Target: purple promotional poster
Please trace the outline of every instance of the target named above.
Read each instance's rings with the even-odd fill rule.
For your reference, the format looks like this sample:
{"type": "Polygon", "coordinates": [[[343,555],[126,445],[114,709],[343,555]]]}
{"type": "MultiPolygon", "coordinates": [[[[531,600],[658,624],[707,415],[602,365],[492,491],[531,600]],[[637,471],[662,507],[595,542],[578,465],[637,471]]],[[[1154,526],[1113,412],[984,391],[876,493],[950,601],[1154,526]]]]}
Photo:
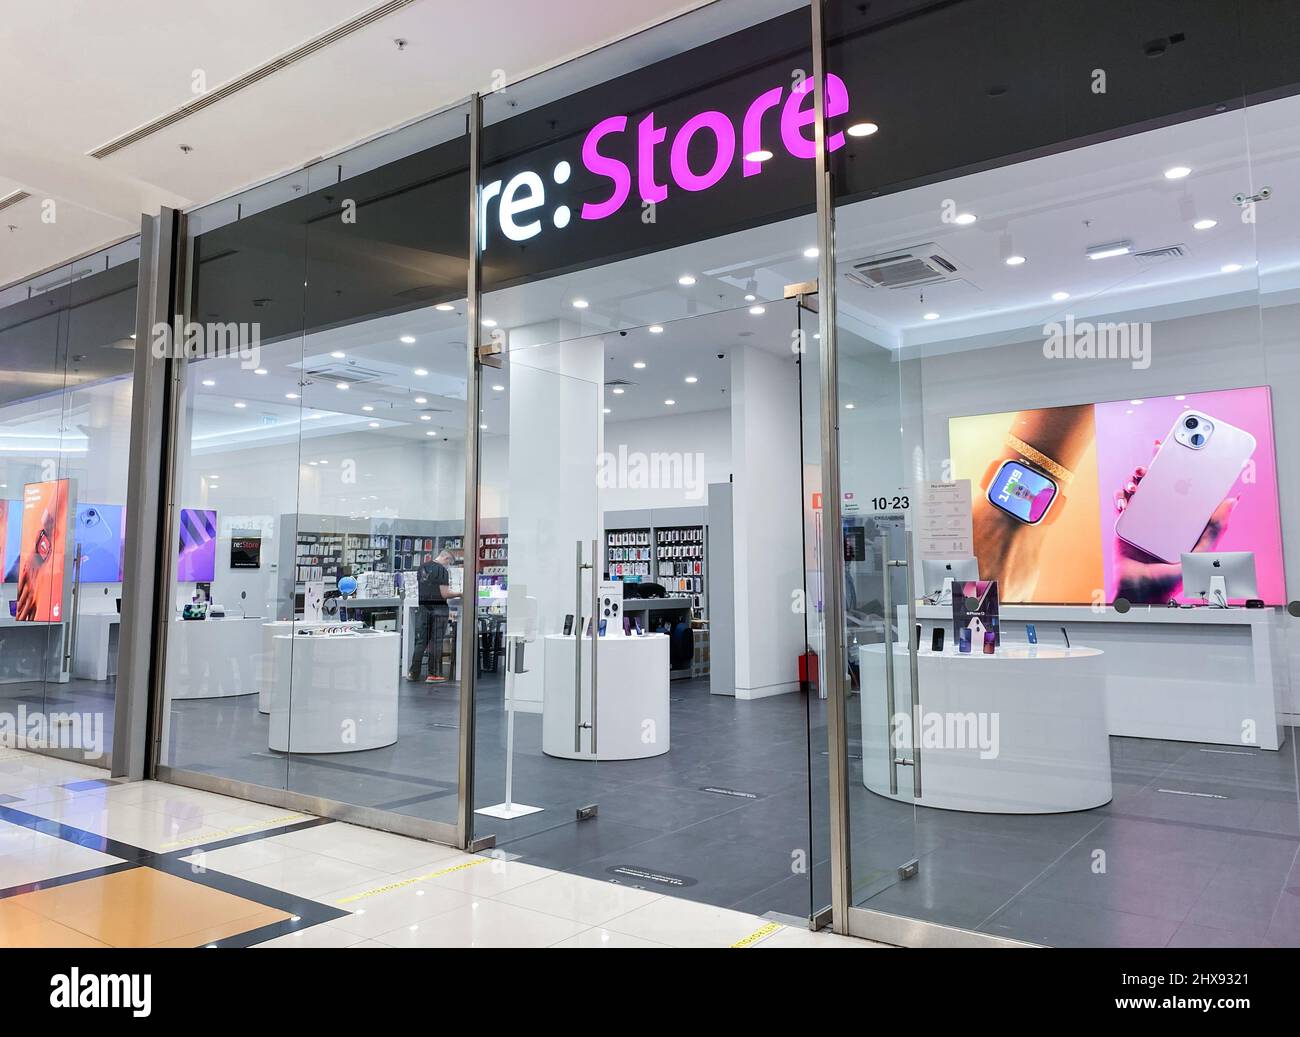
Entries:
{"type": "Polygon", "coordinates": [[[217,544],[217,514],[215,510],[185,508],[181,510],[179,552],[177,582],[211,582],[215,577],[216,548],[217,544]]]}

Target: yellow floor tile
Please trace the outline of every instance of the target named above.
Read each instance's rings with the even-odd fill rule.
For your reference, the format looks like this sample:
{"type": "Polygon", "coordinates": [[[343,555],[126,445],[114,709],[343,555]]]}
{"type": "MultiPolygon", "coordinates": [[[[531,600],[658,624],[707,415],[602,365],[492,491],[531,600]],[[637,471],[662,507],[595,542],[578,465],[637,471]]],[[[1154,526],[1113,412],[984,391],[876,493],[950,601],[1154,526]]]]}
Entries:
{"type": "Polygon", "coordinates": [[[16,896],[5,902],[111,946],[197,946],[289,918],[288,913],[146,867],[142,867],[16,896]]]}
{"type": "Polygon", "coordinates": [[[0,948],[21,948],[58,947],[62,948],[101,947],[106,945],[82,933],[28,910],[14,902],[15,898],[0,900],[0,948]]]}

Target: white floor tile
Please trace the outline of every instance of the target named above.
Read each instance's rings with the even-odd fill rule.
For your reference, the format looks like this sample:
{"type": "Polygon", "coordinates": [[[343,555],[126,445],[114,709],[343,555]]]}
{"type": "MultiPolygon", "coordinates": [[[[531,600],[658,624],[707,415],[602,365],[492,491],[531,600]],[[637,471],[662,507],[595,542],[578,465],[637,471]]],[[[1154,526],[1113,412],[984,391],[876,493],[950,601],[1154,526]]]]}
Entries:
{"type": "Polygon", "coordinates": [[[462,855],[464,859],[443,861],[444,868],[458,864],[465,865],[456,870],[429,880],[447,888],[457,889],[479,897],[494,898],[505,892],[556,874],[550,870],[516,861],[506,861],[484,855],[462,855]]]}
{"type": "Polygon", "coordinates": [[[396,947],[519,948],[535,948],[551,946],[578,934],[586,928],[580,923],[485,899],[477,899],[468,905],[423,921],[409,924],[376,937],[380,942],[396,947]]]}
{"type": "Polygon", "coordinates": [[[346,917],[335,919],[330,924],[363,937],[374,938],[403,926],[417,923],[468,905],[474,900],[469,894],[436,886],[427,882],[414,881],[396,888],[355,899],[351,898],[363,893],[369,893],[377,887],[363,885],[339,890],[330,894],[327,903],[331,906],[350,912],[346,917]]]}
{"type": "Polygon", "coordinates": [[[254,946],[261,948],[347,948],[363,940],[362,936],[334,927],[330,922],[309,927],[285,936],[279,937],[254,946]]]}
{"type": "Polygon", "coordinates": [[[228,847],[187,856],[182,859],[192,864],[200,864],[207,869],[239,876],[245,871],[305,855],[307,851],[294,847],[282,845],[271,839],[260,839],[228,847]]]}
{"type": "Polygon", "coordinates": [[[596,926],[660,899],[660,895],[612,883],[565,873],[552,873],[544,877],[493,896],[498,901],[596,926]]]}
{"type": "Polygon", "coordinates": [[[342,823],[333,823],[286,834],[276,840],[337,859],[395,874],[425,867],[432,869],[440,862],[448,861],[462,854],[456,849],[425,841],[342,823]]]}
{"type": "Polygon", "coordinates": [[[608,921],[604,926],[615,931],[678,947],[728,947],[751,936],[771,923],[757,916],[670,897],[664,897],[655,902],[608,921]]]}
{"type": "Polygon", "coordinates": [[[575,936],[552,945],[556,948],[565,949],[670,949],[668,945],[657,943],[599,927],[593,927],[575,936]]]}
{"type": "Polygon", "coordinates": [[[854,937],[843,936],[827,932],[812,932],[805,928],[788,926],[752,945],[757,949],[844,949],[885,948],[885,945],[854,937]]]}
{"type": "Polygon", "coordinates": [[[238,877],[300,896],[323,900],[333,891],[367,884],[376,888],[391,878],[386,873],[313,853],[304,854],[246,870],[238,877]]]}
{"type": "Polygon", "coordinates": [[[120,863],[119,859],[90,848],[4,822],[0,822],[0,889],[6,888],[120,863]]]}

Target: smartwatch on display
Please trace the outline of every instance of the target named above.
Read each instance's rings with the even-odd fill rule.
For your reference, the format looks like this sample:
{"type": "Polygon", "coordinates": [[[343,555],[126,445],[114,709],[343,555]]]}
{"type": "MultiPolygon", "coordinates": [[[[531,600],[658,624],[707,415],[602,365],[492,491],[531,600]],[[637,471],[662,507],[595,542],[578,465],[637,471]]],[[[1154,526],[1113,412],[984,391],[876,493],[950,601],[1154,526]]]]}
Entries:
{"type": "Polygon", "coordinates": [[[1013,435],[1008,435],[1007,444],[1017,456],[994,462],[986,472],[982,486],[989,504],[1018,522],[1027,525],[1051,525],[1066,502],[1062,487],[1071,481],[1074,473],[1013,435]]]}
{"type": "Polygon", "coordinates": [[[41,528],[38,532],[35,544],[35,555],[43,562],[48,560],[52,553],[52,545],[49,537],[45,530],[41,528]]]}

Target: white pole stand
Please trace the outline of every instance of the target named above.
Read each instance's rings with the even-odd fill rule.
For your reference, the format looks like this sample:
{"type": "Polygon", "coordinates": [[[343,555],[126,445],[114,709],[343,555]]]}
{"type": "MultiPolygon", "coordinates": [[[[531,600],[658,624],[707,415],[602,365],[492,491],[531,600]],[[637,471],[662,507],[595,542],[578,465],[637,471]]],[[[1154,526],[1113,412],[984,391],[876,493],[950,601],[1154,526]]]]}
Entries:
{"type": "Polygon", "coordinates": [[[506,766],[505,779],[505,802],[477,809],[476,813],[501,819],[512,819],[543,811],[544,808],[513,803],[513,751],[515,714],[513,693],[515,672],[526,672],[522,667],[525,638],[519,635],[508,635],[506,641],[506,660],[505,701],[507,717],[506,766]]]}

